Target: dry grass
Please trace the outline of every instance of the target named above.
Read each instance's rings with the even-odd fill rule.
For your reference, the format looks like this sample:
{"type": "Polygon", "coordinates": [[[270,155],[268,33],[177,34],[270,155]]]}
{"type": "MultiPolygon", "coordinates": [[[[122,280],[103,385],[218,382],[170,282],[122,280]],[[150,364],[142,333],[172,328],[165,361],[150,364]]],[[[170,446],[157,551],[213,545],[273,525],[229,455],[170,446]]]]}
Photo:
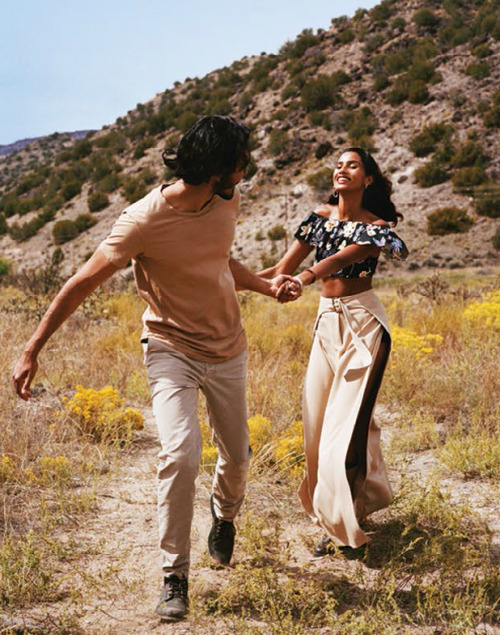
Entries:
{"type": "MultiPolygon", "coordinates": [[[[289,564],[292,550],[310,550],[312,537],[289,537],[299,512],[294,492],[301,471],[302,451],[300,440],[301,391],[316,310],[317,294],[311,291],[297,303],[280,307],[265,298],[242,295],[242,309],[250,348],[248,389],[254,457],[251,475],[251,492],[260,492],[252,513],[239,523],[240,562],[217,592],[193,599],[193,628],[243,633],[351,633],[355,635],[389,633],[471,633],[498,620],[499,582],[487,529],[476,513],[454,499],[435,482],[423,483],[402,477],[393,506],[369,522],[376,538],[364,553],[350,559],[340,553],[318,563],[289,564]]],[[[121,408],[148,406],[149,394],[139,346],[141,303],[130,290],[99,293],[54,336],[44,351],[35,387],[39,397],[26,405],[17,399],[8,385],[10,371],[46,300],[42,293],[34,302],[17,289],[4,289],[0,310],[0,367],[6,369],[4,390],[0,391],[0,469],[3,541],[0,551],[0,607],[5,612],[57,602],[71,608],[59,613],[52,633],[78,633],[81,600],[61,579],[58,562],[79,556],[78,549],[69,549],[71,531],[83,514],[95,513],[95,497],[107,472],[113,471],[124,440],[117,432],[117,445],[91,434],[82,435],[82,423],[68,408],[78,385],[97,392],[111,385],[121,408]]],[[[453,277],[378,285],[395,331],[393,352],[379,400],[394,414],[388,454],[395,468],[422,452],[430,453],[441,471],[458,484],[462,478],[482,479],[485,484],[499,476],[500,457],[498,344],[500,335],[497,321],[498,281],[491,277],[453,277]]],[[[215,461],[208,428],[204,428],[204,467],[210,472],[215,461]]],[[[140,433],[127,429],[126,440],[133,442],[140,433]]],[[[89,578],[89,589],[100,583],[89,578]]]]}

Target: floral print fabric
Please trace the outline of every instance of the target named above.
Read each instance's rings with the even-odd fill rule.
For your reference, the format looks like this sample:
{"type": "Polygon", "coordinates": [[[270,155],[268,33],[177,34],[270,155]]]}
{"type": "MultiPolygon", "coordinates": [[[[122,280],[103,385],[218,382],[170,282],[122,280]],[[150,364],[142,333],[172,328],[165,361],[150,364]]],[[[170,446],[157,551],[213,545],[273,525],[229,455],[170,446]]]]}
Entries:
{"type": "MultiPolygon", "coordinates": [[[[312,211],[300,225],[294,236],[300,241],[305,242],[316,248],[315,264],[352,244],[363,245],[373,245],[379,247],[386,257],[404,260],[408,255],[408,250],[405,244],[389,226],[357,221],[351,221],[331,220],[312,211]]],[[[375,272],[378,259],[374,257],[370,257],[363,261],[351,264],[328,277],[334,277],[353,278],[373,276],[375,272]]]]}

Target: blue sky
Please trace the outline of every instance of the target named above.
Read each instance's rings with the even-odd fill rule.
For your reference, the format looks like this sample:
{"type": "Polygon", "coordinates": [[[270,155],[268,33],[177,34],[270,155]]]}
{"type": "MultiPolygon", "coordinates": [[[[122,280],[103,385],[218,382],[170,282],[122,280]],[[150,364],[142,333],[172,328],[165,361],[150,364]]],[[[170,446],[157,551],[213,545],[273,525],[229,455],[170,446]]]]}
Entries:
{"type": "Polygon", "coordinates": [[[116,120],[139,102],[144,102],[187,77],[201,77],[212,70],[231,64],[234,60],[261,52],[276,53],[282,44],[306,28],[328,28],[332,17],[353,13],[359,7],[372,8],[378,0],[360,0],[356,3],[334,0],[252,0],[245,2],[222,0],[194,0],[174,2],[167,0],[0,0],[0,146],[24,138],[72,130],[99,128],[116,120]]]}

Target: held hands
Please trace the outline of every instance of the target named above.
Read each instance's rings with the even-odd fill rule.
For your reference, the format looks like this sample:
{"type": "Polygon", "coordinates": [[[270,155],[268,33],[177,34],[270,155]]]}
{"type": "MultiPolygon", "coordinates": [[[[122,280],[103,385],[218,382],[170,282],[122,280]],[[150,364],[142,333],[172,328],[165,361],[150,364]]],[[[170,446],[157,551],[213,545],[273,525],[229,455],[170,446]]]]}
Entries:
{"type": "Polygon", "coordinates": [[[281,274],[270,280],[271,284],[271,291],[273,296],[277,299],[279,303],[284,303],[298,299],[302,293],[302,286],[296,278],[288,275],[281,274]]]}

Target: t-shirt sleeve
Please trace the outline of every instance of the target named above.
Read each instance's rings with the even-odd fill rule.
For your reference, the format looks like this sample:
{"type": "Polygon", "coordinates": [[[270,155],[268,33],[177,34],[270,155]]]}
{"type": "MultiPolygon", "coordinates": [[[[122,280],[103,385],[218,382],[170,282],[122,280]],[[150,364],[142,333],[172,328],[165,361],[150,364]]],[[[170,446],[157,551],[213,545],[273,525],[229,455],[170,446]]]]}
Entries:
{"type": "Polygon", "coordinates": [[[294,234],[295,238],[300,241],[312,245],[317,246],[316,238],[317,228],[318,215],[313,212],[311,212],[301,223],[298,228],[294,234]]]}
{"type": "Polygon", "coordinates": [[[353,243],[361,245],[373,245],[379,247],[384,255],[388,258],[392,258],[400,260],[405,260],[408,256],[408,249],[403,241],[390,227],[372,224],[362,226],[360,231],[356,233],[353,243]]]}
{"type": "Polygon", "coordinates": [[[105,240],[101,242],[98,248],[106,257],[112,263],[121,268],[125,267],[130,260],[139,256],[144,250],[143,243],[137,222],[127,210],[124,210],[113,226],[110,233],[105,240]]]}

